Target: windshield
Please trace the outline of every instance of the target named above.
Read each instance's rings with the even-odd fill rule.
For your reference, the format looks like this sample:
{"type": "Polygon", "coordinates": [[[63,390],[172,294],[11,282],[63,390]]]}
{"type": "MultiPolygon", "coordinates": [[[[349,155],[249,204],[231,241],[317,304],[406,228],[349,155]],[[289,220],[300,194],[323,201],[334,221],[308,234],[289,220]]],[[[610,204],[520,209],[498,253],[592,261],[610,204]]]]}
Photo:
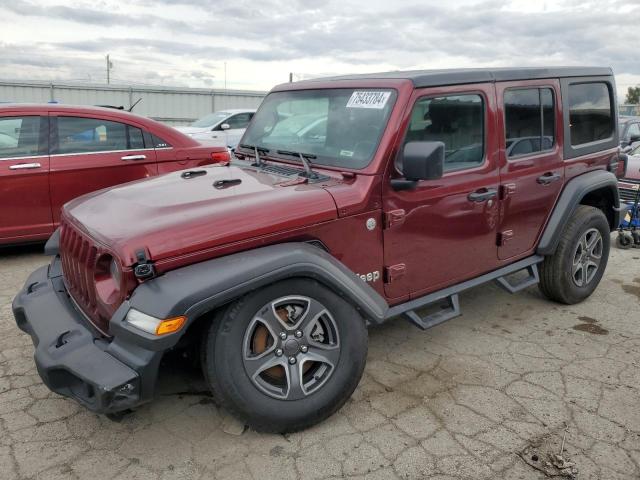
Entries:
{"type": "Polygon", "coordinates": [[[231,115],[227,112],[215,112],[210,114],[209,114],[190,124],[190,126],[203,128],[206,127],[212,127],[231,115]]]}
{"type": "Polygon", "coordinates": [[[392,90],[374,89],[326,89],[322,90],[302,90],[271,93],[266,97],[240,143],[268,148],[272,152],[279,150],[286,150],[312,154],[316,156],[311,163],[357,169],[364,168],[369,164],[376,150],[396,99],[396,92],[392,90]]]}

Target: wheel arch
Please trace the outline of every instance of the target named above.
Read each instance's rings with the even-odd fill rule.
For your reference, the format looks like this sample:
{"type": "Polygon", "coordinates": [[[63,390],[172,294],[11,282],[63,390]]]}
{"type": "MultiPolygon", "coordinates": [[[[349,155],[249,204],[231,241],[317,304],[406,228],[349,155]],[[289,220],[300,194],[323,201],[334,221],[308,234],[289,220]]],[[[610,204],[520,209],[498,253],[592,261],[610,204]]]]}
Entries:
{"type": "Polygon", "coordinates": [[[365,319],[372,323],[382,323],[389,307],[383,297],[340,262],[321,248],[305,243],[292,242],[274,245],[213,259],[178,269],[144,283],[135,290],[130,299],[121,306],[112,319],[110,326],[114,334],[131,338],[132,330],[123,320],[128,310],[133,308],[158,318],[169,318],[181,315],[187,315],[187,326],[174,334],[156,338],[144,337],[145,343],[152,342],[158,350],[173,347],[190,328],[204,317],[215,314],[217,310],[249,292],[281,280],[292,278],[309,278],[318,281],[354,306],[365,319]]]}
{"type": "Polygon", "coordinates": [[[536,252],[541,255],[551,255],[556,251],[564,225],[574,213],[578,205],[587,205],[600,209],[605,214],[612,232],[618,227],[620,214],[619,209],[620,203],[616,177],[613,173],[602,170],[597,170],[580,175],[570,180],[565,186],[557,201],[554,209],[544,230],[536,252]]]}

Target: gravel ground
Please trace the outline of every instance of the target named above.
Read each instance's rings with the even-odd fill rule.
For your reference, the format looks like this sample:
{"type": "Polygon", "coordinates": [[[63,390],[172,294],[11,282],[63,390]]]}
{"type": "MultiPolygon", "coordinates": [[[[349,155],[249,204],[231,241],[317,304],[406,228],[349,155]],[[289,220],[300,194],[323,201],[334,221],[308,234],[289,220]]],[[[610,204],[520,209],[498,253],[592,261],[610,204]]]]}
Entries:
{"type": "Polygon", "coordinates": [[[607,273],[596,293],[584,304],[567,307],[545,301],[535,287],[512,297],[491,284],[461,295],[463,316],[423,333],[400,319],[370,330],[370,348],[366,373],[354,396],[340,412],[316,428],[290,435],[266,435],[247,430],[207,397],[198,372],[174,358],[167,362],[167,371],[160,380],[158,399],[116,422],[93,414],[44,388],[35,370],[30,339],[16,328],[10,308],[11,300],[32,270],[49,261],[35,248],[0,251],[0,325],[5,333],[0,340],[0,478],[5,479],[57,478],[171,479],[175,478],[278,479],[364,478],[369,479],[540,479],[556,472],[563,459],[578,471],[576,479],[640,479],[640,250],[613,250],[607,273]],[[562,452],[562,460],[550,456],[562,452]]]}

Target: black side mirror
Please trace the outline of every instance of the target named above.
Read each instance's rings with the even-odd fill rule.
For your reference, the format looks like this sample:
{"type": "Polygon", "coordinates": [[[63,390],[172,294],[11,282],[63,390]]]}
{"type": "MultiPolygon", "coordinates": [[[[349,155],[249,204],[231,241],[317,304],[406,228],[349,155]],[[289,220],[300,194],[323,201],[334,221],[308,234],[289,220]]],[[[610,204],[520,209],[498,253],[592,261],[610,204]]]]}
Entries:
{"type": "Polygon", "coordinates": [[[408,142],[405,146],[402,155],[402,172],[405,178],[392,180],[392,187],[397,190],[404,190],[414,188],[418,180],[434,180],[442,177],[444,170],[445,146],[443,142],[435,141],[418,141],[414,142],[408,142]]]}

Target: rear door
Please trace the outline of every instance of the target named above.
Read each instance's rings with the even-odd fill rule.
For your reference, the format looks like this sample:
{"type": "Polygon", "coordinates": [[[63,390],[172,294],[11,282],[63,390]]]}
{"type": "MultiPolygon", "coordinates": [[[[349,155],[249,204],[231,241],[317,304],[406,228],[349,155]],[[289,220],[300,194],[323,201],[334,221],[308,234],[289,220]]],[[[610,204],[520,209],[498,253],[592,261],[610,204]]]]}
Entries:
{"type": "Polygon", "coordinates": [[[0,243],[11,243],[45,238],[53,231],[48,180],[49,163],[48,146],[48,117],[44,115],[23,115],[10,113],[0,118],[0,243]]]}
{"type": "Polygon", "coordinates": [[[500,152],[501,212],[498,236],[498,256],[500,260],[507,260],[531,254],[563,186],[564,172],[562,149],[562,115],[559,80],[551,80],[497,83],[498,115],[501,148],[500,152]]]}
{"type": "Polygon", "coordinates": [[[78,114],[72,116],[59,113],[51,115],[51,151],[50,184],[53,222],[58,224],[62,205],[75,197],[97,190],[135,180],[157,175],[156,153],[152,145],[146,146],[144,133],[140,127],[111,119],[78,114]]]}

